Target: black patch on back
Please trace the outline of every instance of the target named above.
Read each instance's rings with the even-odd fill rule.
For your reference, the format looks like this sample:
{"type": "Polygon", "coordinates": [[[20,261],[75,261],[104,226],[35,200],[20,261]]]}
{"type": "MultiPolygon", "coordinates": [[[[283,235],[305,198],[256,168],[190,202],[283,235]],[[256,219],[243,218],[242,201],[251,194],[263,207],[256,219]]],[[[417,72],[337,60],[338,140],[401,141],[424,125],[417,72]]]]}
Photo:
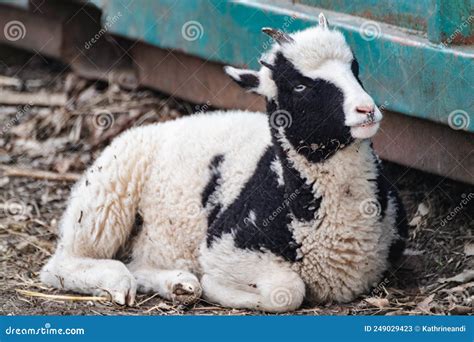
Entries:
{"type": "Polygon", "coordinates": [[[231,205],[218,215],[208,230],[207,241],[208,247],[225,233],[233,233],[235,243],[238,248],[262,251],[268,250],[290,261],[296,261],[298,245],[288,227],[291,220],[289,206],[291,202],[290,194],[285,194],[285,187],[278,186],[277,174],[270,168],[272,161],[276,159],[277,155],[273,148],[269,147],[265,152],[256,167],[254,174],[248,181],[237,198],[231,205]],[[251,222],[248,218],[251,211],[255,213],[255,223],[251,222]]]}
{"type": "Polygon", "coordinates": [[[201,202],[203,207],[206,206],[212,193],[214,193],[216,189],[221,178],[220,169],[219,169],[224,159],[224,155],[216,155],[211,161],[209,165],[209,169],[211,173],[211,177],[209,181],[203,191],[201,195],[201,202]]]}
{"type": "Polygon", "coordinates": [[[400,238],[392,242],[389,252],[389,262],[394,263],[400,259],[406,246],[406,241],[408,237],[408,223],[405,209],[396,189],[391,192],[391,196],[395,199],[395,203],[397,207],[396,214],[396,229],[398,233],[400,238]]]}
{"type": "Polygon", "coordinates": [[[313,192],[313,184],[308,184],[298,171],[294,168],[288,160],[283,149],[279,144],[274,136],[272,136],[273,143],[282,165],[284,176],[286,193],[288,194],[295,193],[298,189],[298,196],[290,202],[290,207],[293,214],[298,220],[307,222],[312,220],[314,220],[316,211],[320,208],[321,198],[316,198],[313,192]]]}
{"type": "Polygon", "coordinates": [[[113,258],[122,262],[126,264],[132,261],[133,246],[135,241],[137,237],[143,229],[143,222],[144,224],[143,218],[140,213],[137,212],[135,215],[135,220],[130,233],[125,243],[118,250],[113,258]]]}
{"type": "Polygon", "coordinates": [[[385,217],[389,199],[393,197],[396,208],[395,219],[395,228],[399,236],[400,237],[392,242],[389,251],[389,262],[393,264],[402,256],[406,244],[406,240],[408,237],[408,224],[405,210],[397,191],[396,187],[393,184],[386,176],[383,171],[383,166],[381,162],[377,162],[377,176],[376,180],[377,190],[377,200],[381,206],[380,218],[382,221],[385,217]]]}
{"type": "Polygon", "coordinates": [[[208,227],[210,227],[215,220],[220,211],[221,211],[222,207],[220,203],[216,203],[210,210],[209,214],[208,215],[208,227]]]}
{"type": "Polygon", "coordinates": [[[377,201],[380,206],[380,220],[384,220],[388,202],[388,196],[393,191],[393,187],[389,180],[384,176],[383,171],[382,165],[380,162],[376,162],[377,174],[377,178],[375,179],[377,191],[377,201]]]}
{"type": "Polygon", "coordinates": [[[290,113],[292,117],[292,124],[285,129],[285,136],[297,151],[313,162],[320,162],[330,157],[338,150],[348,145],[354,140],[350,133],[350,128],[344,125],[345,117],[343,108],[344,96],[341,90],[333,84],[323,79],[311,79],[301,74],[281,52],[276,55],[272,76],[278,88],[278,107],[273,103],[268,103],[269,115],[276,110],[284,110],[290,113]],[[306,89],[301,92],[295,92],[294,88],[300,84],[306,85],[306,89]]]}
{"type": "Polygon", "coordinates": [[[209,209],[208,220],[208,226],[210,226],[215,219],[221,208],[221,204],[217,202],[215,198],[211,197],[216,191],[220,184],[222,176],[220,170],[221,165],[224,160],[224,156],[220,154],[213,157],[209,165],[211,176],[206,186],[201,194],[201,203],[203,207],[209,209]]]}
{"type": "Polygon", "coordinates": [[[320,206],[321,198],[316,198],[312,191],[313,185],[311,184],[307,184],[305,180],[300,176],[299,172],[287,164],[285,171],[287,175],[285,179],[288,189],[298,189],[298,196],[290,202],[290,209],[297,220],[308,222],[315,219],[315,214],[320,206]]]}

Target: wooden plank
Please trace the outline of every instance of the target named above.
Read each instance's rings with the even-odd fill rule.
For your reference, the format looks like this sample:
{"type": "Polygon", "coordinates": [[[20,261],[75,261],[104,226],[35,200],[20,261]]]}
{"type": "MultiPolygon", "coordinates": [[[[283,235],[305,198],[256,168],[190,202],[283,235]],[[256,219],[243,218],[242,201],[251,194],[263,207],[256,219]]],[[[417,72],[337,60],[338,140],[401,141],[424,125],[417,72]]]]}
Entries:
{"type": "Polygon", "coordinates": [[[245,92],[223,72],[223,65],[175,51],[165,50],[144,43],[138,42],[131,48],[130,53],[133,59],[140,67],[138,71],[139,83],[159,90],[166,93],[201,105],[194,108],[195,112],[212,108],[237,108],[258,111],[265,110],[264,99],[256,94],[245,92]]]}
{"type": "Polygon", "coordinates": [[[56,19],[48,18],[38,15],[33,16],[28,12],[16,6],[6,5],[0,4],[0,43],[13,44],[17,47],[33,50],[44,55],[52,57],[59,55],[61,53],[62,39],[62,29],[60,21],[56,19]]]}
{"type": "Polygon", "coordinates": [[[0,94],[0,104],[9,105],[18,105],[41,106],[65,106],[67,102],[67,95],[64,93],[54,93],[43,91],[33,93],[25,92],[20,92],[7,90],[3,90],[0,94]]]}

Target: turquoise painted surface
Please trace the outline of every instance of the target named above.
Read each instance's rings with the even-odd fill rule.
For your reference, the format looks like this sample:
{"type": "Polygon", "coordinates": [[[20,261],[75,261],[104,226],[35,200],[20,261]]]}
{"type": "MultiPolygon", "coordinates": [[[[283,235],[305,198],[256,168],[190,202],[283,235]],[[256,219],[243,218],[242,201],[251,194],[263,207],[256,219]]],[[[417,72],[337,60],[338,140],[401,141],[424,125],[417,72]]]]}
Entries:
{"type": "MultiPolygon", "coordinates": [[[[473,13],[474,5],[474,0],[358,0],[296,0],[300,3],[344,13],[358,16],[387,23],[398,26],[427,32],[429,39],[433,42],[439,42],[448,40],[453,33],[458,32],[456,37],[459,42],[461,37],[469,37],[473,32],[473,23],[468,21],[469,15],[473,13]]],[[[454,38],[452,43],[455,43],[454,38]]]]}
{"type": "Polygon", "coordinates": [[[427,27],[427,19],[431,16],[434,11],[432,4],[433,0],[298,0],[297,2],[317,7],[345,13],[380,21],[395,25],[413,29],[426,31],[427,27]]]}
{"type": "Polygon", "coordinates": [[[429,19],[428,32],[428,37],[433,43],[446,42],[449,44],[462,43],[462,40],[467,40],[471,34],[474,21],[470,16],[472,11],[470,0],[432,0],[433,4],[432,6],[433,12],[429,19]]]}
{"type": "MultiPolygon", "coordinates": [[[[268,2],[253,0],[234,2],[218,0],[207,1],[191,0],[187,1],[163,0],[154,2],[143,0],[123,3],[119,1],[93,0],[110,17],[120,12],[122,17],[109,29],[114,33],[162,47],[175,49],[213,61],[258,68],[258,56],[269,47],[269,39],[259,31],[262,27],[269,26],[284,29],[290,32],[308,27],[316,24],[318,13],[309,7],[295,9],[291,4],[272,5],[268,2]],[[193,24],[198,38],[183,33],[186,26],[193,24]]],[[[474,132],[474,50],[473,46],[449,47],[433,44],[418,36],[408,36],[404,32],[388,28],[381,24],[381,33],[376,39],[367,40],[362,37],[360,28],[363,21],[356,19],[341,19],[337,16],[329,16],[331,26],[341,29],[360,61],[362,78],[367,89],[379,104],[390,110],[447,124],[450,113],[457,110],[465,112],[469,119],[468,131],[474,132]]]]}

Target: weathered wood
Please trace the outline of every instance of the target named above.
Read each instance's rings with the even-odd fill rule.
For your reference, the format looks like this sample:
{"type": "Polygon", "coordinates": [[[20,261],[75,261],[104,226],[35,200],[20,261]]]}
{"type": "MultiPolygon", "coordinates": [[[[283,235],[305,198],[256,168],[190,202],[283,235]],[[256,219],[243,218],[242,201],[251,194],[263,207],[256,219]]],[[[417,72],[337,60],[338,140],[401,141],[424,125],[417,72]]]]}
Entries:
{"type": "Polygon", "coordinates": [[[57,173],[48,171],[32,169],[28,169],[3,165],[0,165],[0,169],[3,173],[4,176],[18,177],[22,177],[40,179],[50,180],[57,181],[72,181],[72,182],[76,181],[80,178],[81,174],[69,173],[57,173]]]}
{"type": "Polygon", "coordinates": [[[14,77],[9,77],[1,75],[0,76],[0,87],[13,87],[17,88],[21,87],[22,83],[23,82],[19,79],[14,77]]]}
{"type": "Polygon", "coordinates": [[[32,93],[22,92],[18,92],[6,90],[2,90],[0,93],[0,104],[13,105],[19,105],[42,106],[62,106],[66,105],[67,101],[67,95],[64,93],[52,93],[43,91],[32,93]]]}
{"type": "Polygon", "coordinates": [[[376,151],[383,158],[407,166],[468,183],[474,184],[474,134],[455,130],[446,126],[392,112],[385,112],[380,129],[373,139],[376,151]]]}
{"type": "Polygon", "coordinates": [[[130,52],[136,62],[141,66],[139,74],[139,83],[192,102],[203,104],[199,107],[195,107],[195,111],[199,111],[203,107],[238,108],[252,110],[264,110],[264,99],[254,94],[245,92],[223,72],[223,65],[175,51],[163,50],[150,45],[138,42],[134,46],[130,52]]]}

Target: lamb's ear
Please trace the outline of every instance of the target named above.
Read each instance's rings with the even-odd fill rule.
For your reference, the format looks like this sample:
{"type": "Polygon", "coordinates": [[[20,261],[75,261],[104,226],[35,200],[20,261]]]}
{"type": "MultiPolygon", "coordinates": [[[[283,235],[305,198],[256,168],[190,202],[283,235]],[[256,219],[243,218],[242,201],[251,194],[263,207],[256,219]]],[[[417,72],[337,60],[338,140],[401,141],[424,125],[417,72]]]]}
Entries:
{"type": "Polygon", "coordinates": [[[319,15],[319,26],[324,29],[328,29],[328,22],[324,14],[321,12],[319,15]]]}
{"type": "Polygon", "coordinates": [[[246,69],[240,69],[229,66],[225,66],[224,71],[237,83],[242,87],[250,91],[256,91],[260,84],[259,75],[257,71],[250,70],[246,69]]]}

